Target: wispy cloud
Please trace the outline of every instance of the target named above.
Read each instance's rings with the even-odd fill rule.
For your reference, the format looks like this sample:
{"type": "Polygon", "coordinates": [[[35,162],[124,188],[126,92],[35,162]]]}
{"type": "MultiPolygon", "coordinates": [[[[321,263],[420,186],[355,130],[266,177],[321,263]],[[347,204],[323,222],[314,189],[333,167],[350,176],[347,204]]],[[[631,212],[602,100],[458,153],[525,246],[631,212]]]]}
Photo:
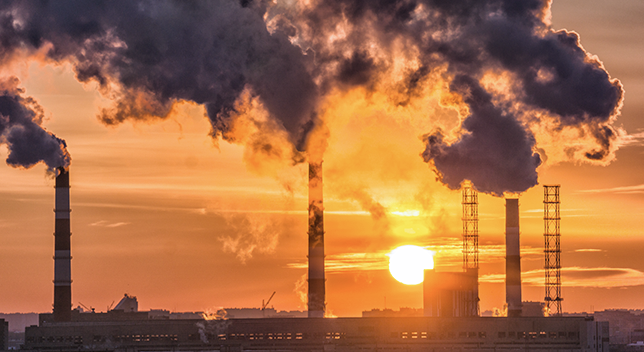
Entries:
{"type": "Polygon", "coordinates": [[[129,222],[117,222],[111,223],[106,220],[102,220],[89,224],[89,226],[96,226],[101,227],[114,228],[124,226],[130,224],[129,222]]]}
{"type": "Polygon", "coordinates": [[[638,132],[632,134],[628,134],[624,136],[621,136],[618,142],[619,146],[619,147],[632,146],[644,146],[644,130],[639,129],[638,132]]]}
{"type": "Polygon", "coordinates": [[[241,262],[244,263],[251,258],[255,252],[264,253],[273,253],[276,249],[283,224],[280,219],[277,219],[267,214],[231,213],[220,213],[219,215],[223,217],[230,228],[232,232],[226,235],[222,235],[218,239],[222,242],[224,251],[234,253],[241,262]]]}
{"type": "Polygon", "coordinates": [[[606,250],[598,249],[578,249],[574,250],[574,252],[603,252],[606,250]]]}
{"type": "Polygon", "coordinates": [[[616,193],[625,194],[644,193],[644,183],[639,185],[629,186],[609,188],[600,189],[580,190],[576,191],[576,193],[616,193]]]}
{"type": "MultiPolygon", "coordinates": [[[[237,213],[260,214],[308,214],[308,210],[286,210],[254,209],[213,209],[200,208],[196,209],[191,209],[191,210],[203,215],[207,214],[208,212],[221,213],[237,213]]],[[[325,210],[325,215],[331,214],[334,215],[359,215],[366,216],[370,215],[369,212],[360,210],[354,211],[346,211],[340,210],[336,211],[330,210],[325,210]]]]}
{"type": "MultiPolygon", "coordinates": [[[[370,253],[344,253],[327,255],[325,259],[325,268],[327,273],[341,273],[365,271],[388,270],[389,260],[387,255],[388,251],[381,251],[370,253]]],[[[435,253],[434,257],[434,261],[437,267],[443,270],[452,270],[444,268],[460,268],[462,264],[462,240],[459,238],[439,238],[433,240],[432,246],[420,246],[435,253]]],[[[505,257],[505,245],[501,244],[484,244],[479,246],[479,263],[490,263],[503,261],[505,257]]],[[[543,248],[523,246],[520,251],[524,260],[534,258],[542,258],[543,254],[543,248]]],[[[287,267],[292,268],[303,269],[307,268],[307,262],[305,260],[287,264],[287,267]]]]}
{"type": "MultiPolygon", "coordinates": [[[[386,255],[386,252],[379,252],[377,253],[346,253],[330,255],[326,256],[325,261],[325,271],[328,273],[338,273],[363,271],[388,270],[389,259],[386,255]]],[[[307,268],[307,262],[289,263],[286,267],[302,269],[307,268]]]]}
{"type": "MultiPolygon", "coordinates": [[[[582,287],[611,288],[635,286],[639,286],[644,285],[644,273],[635,269],[629,268],[611,268],[603,267],[593,268],[571,267],[566,267],[561,269],[561,276],[562,286],[567,287],[582,287]]],[[[545,274],[543,269],[522,272],[522,283],[526,285],[537,286],[543,286],[545,281],[544,276],[545,274]]],[[[482,275],[479,280],[481,283],[503,283],[505,279],[505,274],[496,274],[482,275]]]]}
{"type": "MultiPolygon", "coordinates": [[[[543,213],[544,211],[543,207],[538,209],[530,209],[522,211],[522,213],[543,213]]],[[[587,209],[571,209],[568,208],[564,209],[560,209],[561,212],[565,212],[582,211],[587,211],[587,209]]]]}

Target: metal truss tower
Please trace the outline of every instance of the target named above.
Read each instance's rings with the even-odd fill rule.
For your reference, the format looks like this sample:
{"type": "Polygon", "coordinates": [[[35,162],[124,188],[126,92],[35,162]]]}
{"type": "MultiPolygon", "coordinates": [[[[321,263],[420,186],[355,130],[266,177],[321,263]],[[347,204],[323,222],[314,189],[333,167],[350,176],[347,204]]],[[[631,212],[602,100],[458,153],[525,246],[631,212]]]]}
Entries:
{"type": "Polygon", "coordinates": [[[464,302],[466,306],[465,311],[465,316],[479,316],[478,279],[479,264],[478,233],[478,193],[469,182],[464,185],[462,192],[462,199],[463,215],[462,219],[463,225],[463,247],[462,251],[463,257],[463,267],[466,274],[472,278],[473,285],[473,289],[470,294],[465,297],[464,302]]]}
{"type": "Polygon", "coordinates": [[[560,246],[560,201],[559,197],[560,185],[544,185],[544,238],[545,244],[544,248],[545,260],[545,301],[549,314],[560,316],[562,315],[561,296],[561,272],[560,255],[561,251],[560,246]]]}
{"type": "Polygon", "coordinates": [[[478,245],[478,194],[471,184],[466,184],[462,191],[462,199],[463,215],[462,219],[463,225],[463,247],[462,251],[463,257],[463,268],[466,270],[479,268],[479,262],[478,258],[479,254],[478,245]]]}

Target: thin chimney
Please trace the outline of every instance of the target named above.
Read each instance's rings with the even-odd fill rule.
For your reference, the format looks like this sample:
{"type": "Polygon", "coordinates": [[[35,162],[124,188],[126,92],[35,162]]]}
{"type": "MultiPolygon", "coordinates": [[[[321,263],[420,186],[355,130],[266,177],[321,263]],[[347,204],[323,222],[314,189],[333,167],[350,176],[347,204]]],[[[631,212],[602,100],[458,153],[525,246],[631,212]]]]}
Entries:
{"type": "Polygon", "coordinates": [[[313,318],[323,318],[325,313],[325,281],[324,258],[324,237],[323,214],[323,193],[322,160],[309,160],[309,224],[308,237],[309,241],[308,270],[308,317],[313,318]]]}
{"type": "Polygon", "coordinates": [[[506,199],[506,300],[508,307],[508,317],[517,317],[521,316],[522,309],[521,296],[521,276],[520,253],[519,224],[519,206],[518,199],[506,199]]]}
{"type": "Polygon", "coordinates": [[[71,262],[70,239],[71,235],[70,228],[70,195],[69,172],[62,168],[59,168],[59,174],[56,178],[55,193],[55,254],[54,259],[55,263],[54,274],[54,304],[53,311],[54,321],[59,322],[71,321],[71,309],[72,305],[71,298],[71,262]]]}

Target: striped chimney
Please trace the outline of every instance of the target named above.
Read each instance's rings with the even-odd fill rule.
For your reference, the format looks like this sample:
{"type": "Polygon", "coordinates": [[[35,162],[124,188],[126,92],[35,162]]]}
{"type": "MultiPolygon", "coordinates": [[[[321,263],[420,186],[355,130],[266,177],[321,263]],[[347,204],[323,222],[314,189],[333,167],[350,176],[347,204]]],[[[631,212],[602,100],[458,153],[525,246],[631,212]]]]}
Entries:
{"type": "Polygon", "coordinates": [[[520,252],[519,219],[519,206],[518,199],[506,199],[506,300],[508,307],[507,317],[517,317],[521,316],[522,307],[521,298],[521,275],[520,252]]]}
{"type": "Polygon", "coordinates": [[[56,178],[55,193],[55,228],[54,283],[54,304],[53,311],[54,321],[59,322],[64,322],[71,321],[71,309],[72,305],[71,298],[71,263],[70,240],[71,235],[70,228],[70,195],[69,172],[63,168],[59,168],[59,174],[56,178]]]}
{"type": "Polygon", "coordinates": [[[313,318],[323,318],[325,313],[325,295],[324,240],[323,211],[323,193],[322,170],[322,160],[317,161],[309,161],[309,210],[308,208],[309,221],[308,240],[309,238],[308,273],[308,317],[313,318]]]}

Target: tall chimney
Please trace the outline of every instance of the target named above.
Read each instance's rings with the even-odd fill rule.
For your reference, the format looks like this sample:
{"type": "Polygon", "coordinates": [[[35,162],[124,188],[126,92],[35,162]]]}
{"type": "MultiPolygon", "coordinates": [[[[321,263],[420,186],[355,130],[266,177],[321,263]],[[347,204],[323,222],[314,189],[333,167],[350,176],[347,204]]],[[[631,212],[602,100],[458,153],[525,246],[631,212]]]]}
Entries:
{"type": "Polygon", "coordinates": [[[59,174],[56,178],[55,193],[55,252],[54,259],[55,263],[54,274],[54,304],[53,311],[54,321],[59,322],[71,321],[71,263],[70,240],[71,235],[70,228],[70,195],[69,172],[62,168],[59,168],[59,174]]]}
{"type": "Polygon", "coordinates": [[[521,278],[520,255],[519,224],[519,206],[518,199],[506,199],[506,300],[508,307],[508,317],[520,317],[522,312],[521,293],[521,278]]]}
{"type": "Polygon", "coordinates": [[[323,214],[323,189],[322,166],[322,160],[309,160],[309,224],[308,237],[309,241],[308,270],[308,317],[313,318],[323,318],[325,313],[325,281],[324,258],[324,237],[323,214]]]}

